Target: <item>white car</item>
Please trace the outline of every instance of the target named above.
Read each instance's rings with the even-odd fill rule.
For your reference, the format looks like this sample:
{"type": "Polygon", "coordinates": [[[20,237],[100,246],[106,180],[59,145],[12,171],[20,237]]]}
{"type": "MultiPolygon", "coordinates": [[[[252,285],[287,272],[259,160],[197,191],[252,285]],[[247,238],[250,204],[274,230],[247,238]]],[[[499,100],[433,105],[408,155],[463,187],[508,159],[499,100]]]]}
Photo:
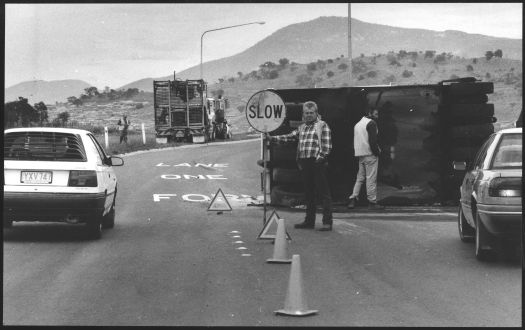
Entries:
{"type": "Polygon", "coordinates": [[[460,239],[465,242],[475,241],[475,255],[480,260],[484,260],[491,255],[498,242],[514,241],[520,244],[523,236],[522,225],[522,128],[511,128],[502,130],[491,135],[480,148],[472,163],[467,165],[463,162],[454,162],[454,168],[458,170],[467,170],[460,189],[461,193],[458,215],[458,226],[460,239]]]}
{"type": "Polygon", "coordinates": [[[95,239],[101,236],[102,228],[113,228],[115,219],[115,204],[117,192],[117,179],[113,167],[125,164],[121,157],[108,156],[91,132],[78,129],[33,127],[8,129],[4,131],[4,178],[3,223],[4,228],[11,228],[14,221],[28,221],[84,223],[88,234],[95,239]]]}

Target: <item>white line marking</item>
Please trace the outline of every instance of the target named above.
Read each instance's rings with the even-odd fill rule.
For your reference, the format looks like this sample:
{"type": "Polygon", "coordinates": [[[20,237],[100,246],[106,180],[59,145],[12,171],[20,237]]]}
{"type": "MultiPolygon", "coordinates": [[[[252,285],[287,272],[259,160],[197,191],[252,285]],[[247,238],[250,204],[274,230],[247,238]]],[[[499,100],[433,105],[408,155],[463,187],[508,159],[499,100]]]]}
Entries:
{"type": "Polygon", "coordinates": [[[241,241],[237,241],[233,242],[233,244],[242,244],[245,242],[241,241]]]}
{"type": "Polygon", "coordinates": [[[235,238],[239,238],[242,236],[236,235],[231,237],[235,238]]]}
{"type": "Polygon", "coordinates": [[[251,254],[241,254],[241,256],[251,256],[251,254]]]}
{"type": "Polygon", "coordinates": [[[237,250],[245,250],[248,248],[244,247],[238,247],[237,250]]]}
{"type": "Polygon", "coordinates": [[[232,231],[229,233],[241,233],[238,231],[232,231]]]}

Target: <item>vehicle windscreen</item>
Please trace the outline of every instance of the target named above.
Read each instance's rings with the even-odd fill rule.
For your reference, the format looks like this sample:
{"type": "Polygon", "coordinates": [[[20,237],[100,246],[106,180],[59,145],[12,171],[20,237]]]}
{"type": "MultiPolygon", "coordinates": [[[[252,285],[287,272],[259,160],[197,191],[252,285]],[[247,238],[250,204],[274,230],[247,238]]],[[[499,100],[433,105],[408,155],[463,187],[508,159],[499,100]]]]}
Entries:
{"type": "Polygon", "coordinates": [[[34,132],[11,132],[4,134],[4,160],[55,161],[80,162],[87,162],[86,153],[80,136],[75,134],[68,133],[48,132],[34,132]]]}
{"type": "Polygon", "coordinates": [[[522,133],[513,133],[511,134],[504,134],[499,142],[494,154],[491,167],[492,169],[505,168],[522,168],[522,133]]]}

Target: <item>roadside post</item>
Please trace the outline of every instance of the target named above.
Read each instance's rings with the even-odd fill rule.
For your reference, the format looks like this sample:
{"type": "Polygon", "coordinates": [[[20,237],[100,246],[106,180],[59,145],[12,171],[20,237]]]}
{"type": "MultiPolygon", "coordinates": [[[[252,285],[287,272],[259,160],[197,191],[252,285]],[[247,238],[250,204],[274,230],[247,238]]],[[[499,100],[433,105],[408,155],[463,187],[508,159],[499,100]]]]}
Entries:
{"type": "Polygon", "coordinates": [[[108,127],[104,127],[104,132],[105,142],[105,146],[107,150],[109,148],[108,135],[108,127]]]}
{"type": "Polygon", "coordinates": [[[261,135],[263,146],[262,152],[263,170],[263,178],[262,182],[263,188],[263,206],[264,210],[263,219],[263,223],[266,223],[267,199],[267,168],[266,160],[267,152],[266,144],[267,142],[264,136],[265,133],[270,133],[280,127],[286,117],[286,107],[284,102],[278,94],[274,92],[265,90],[253,94],[247,103],[245,112],[247,121],[253,129],[263,134],[261,135]]]}
{"type": "Polygon", "coordinates": [[[145,131],[144,123],[142,123],[141,125],[142,131],[142,135],[143,143],[145,146],[146,142],[146,138],[145,131]]]}

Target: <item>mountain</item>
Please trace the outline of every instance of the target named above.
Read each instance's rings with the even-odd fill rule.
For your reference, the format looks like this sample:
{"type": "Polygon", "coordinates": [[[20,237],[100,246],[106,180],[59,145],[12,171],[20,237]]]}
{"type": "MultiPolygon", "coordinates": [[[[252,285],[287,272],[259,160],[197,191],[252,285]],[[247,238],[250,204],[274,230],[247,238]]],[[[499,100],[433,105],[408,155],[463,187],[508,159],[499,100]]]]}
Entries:
{"type": "Polygon", "coordinates": [[[42,101],[47,104],[53,104],[56,102],[65,102],[69,96],[78,96],[87,88],[91,86],[89,83],[79,80],[58,80],[52,81],[37,80],[33,81],[23,82],[5,89],[4,102],[17,101],[19,96],[28,98],[30,104],[33,104],[42,101]]]}
{"type": "MultiPolygon", "coordinates": [[[[307,63],[319,60],[333,59],[342,55],[348,56],[348,22],[346,17],[321,17],[314,20],[290,25],[277,31],[243,52],[229,57],[203,63],[204,79],[210,83],[224,77],[235,77],[239,71],[245,74],[258,69],[259,65],[269,61],[276,63],[283,57],[298,63],[307,63]]],[[[502,49],[504,58],[522,60],[522,39],[500,38],[451,30],[439,31],[401,28],[364,22],[356,19],[352,19],[352,58],[358,57],[362,54],[369,56],[375,54],[384,54],[390,51],[419,51],[434,50],[438,54],[444,52],[467,58],[477,58],[484,57],[486,51],[502,49]]],[[[120,88],[138,88],[145,91],[152,91],[152,79],[144,79],[126,85],[120,88]]],[[[197,79],[200,75],[198,65],[177,73],[177,77],[183,79],[197,79]]],[[[161,80],[173,79],[172,75],[154,79],[161,80]]]]}
{"type": "MultiPolygon", "coordinates": [[[[270,61],[278,63],[279,59],[286,58],[292,62],[305,63],[348,56],[348,22],[346,17],[320,17],[307,22],[292,24],[279,30],[242,52],[229,57],[203,63],[204,79],[211,84],[224,77],[236,77],[238,72],[245,74],[258,69],[261,64],[270,61]]],[[[352,18],[352,58],[357,58],[362,55],[385,54],[390,51],[419,51],[434,50],[438,54],[445,52],[467,58],[483,58],[486,51],[502,49],[504,58],[522,60],[522,39],[500,38],[449,30],[443,32],[421,29],[409,29],[368,23],[352,18]]],[[[78,81],[66,80],[49,82],[38,81],[21,83],[5,90],[5,101],[15,100],[20,96],[29,97],[30,101],[63,102],[70,96],[79,96],[88,85],[65,87],[78,81]]],[[[116,89],[136,88],[152,93],[152,80],[173,80],[173,74],[162,77],[141,79],[116,89]]],[[[186,79],[196,79],[200,76],[199,65],[177,72],[177,78],[186,79]]]]}

